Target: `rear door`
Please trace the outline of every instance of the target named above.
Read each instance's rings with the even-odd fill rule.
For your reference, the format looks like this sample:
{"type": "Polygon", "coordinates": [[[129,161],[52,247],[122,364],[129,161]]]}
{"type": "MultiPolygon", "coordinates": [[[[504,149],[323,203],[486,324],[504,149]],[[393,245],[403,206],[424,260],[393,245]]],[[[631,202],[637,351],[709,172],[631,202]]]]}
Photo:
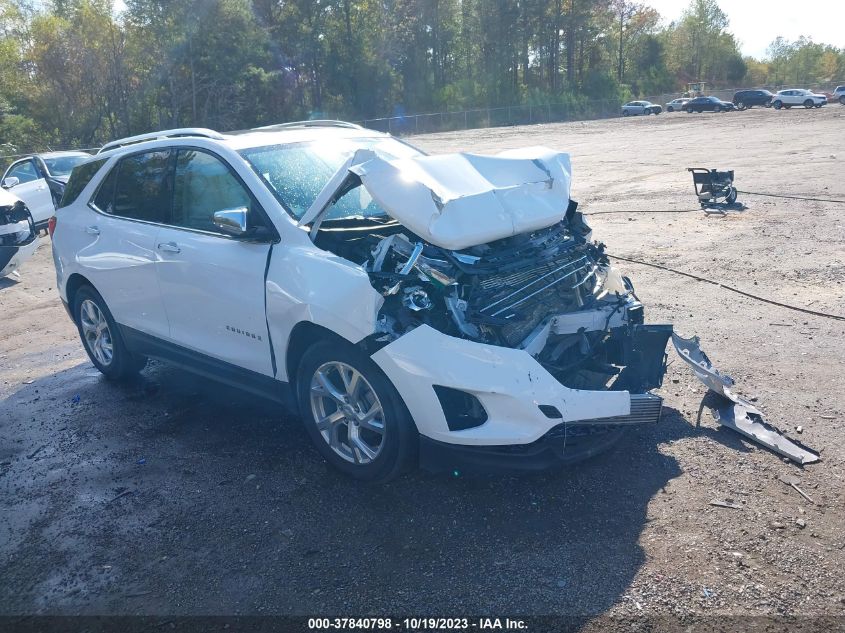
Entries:
{"type": "Polygon", "coordinates": [[[132,154],[121,159],[103,180],[89,204],[90,212],[66,224],[62,218],[63,229],[80,233],[74,240],[83,244],[75,251],[79,272],[90,280],[101,295],[118,323],[138,332],[164,338],[169,335],[169,328],[156,277],[156,238],[162,222],[168,217],[171,203],[174,152],[158,150],[132,154]]]}
{"type": "Polygon", "coordinates": [[[5,187],[10,191],[23,200],[29,209],[35,223],[41,224],[47,221],[54,214],[54,209],[51,192],[45,179],[32,159],[25,159],[11,166],[4,177],[4,185],[7,178],[15,177],[19,180],[18,184],[12,187],[5,187]]]}
{"type": "Polygon", "coordinates": [[[167,226],[162,228],[156,239],[157,274],[171,330],[170,338],[174,343],[244,369],[270,376],[274,375],[265,308],[265,277],[271,245],[228,236],[212,223],[214,212],[246,207],[252,224],[264,222],[263,213],[254,198],[232,168],[222,159],[209,151],[192,148],[179,148],[177,153],[172,214],[167,226]]]}

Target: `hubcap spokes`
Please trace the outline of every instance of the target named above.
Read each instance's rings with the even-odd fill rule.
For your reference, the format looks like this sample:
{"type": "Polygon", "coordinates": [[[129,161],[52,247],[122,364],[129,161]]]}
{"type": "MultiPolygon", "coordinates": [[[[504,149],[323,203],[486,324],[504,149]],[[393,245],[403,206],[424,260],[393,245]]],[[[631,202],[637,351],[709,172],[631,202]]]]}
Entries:
{"type": "Polygon", "coordinates": [[[92,301],[87,299],[82,302],[80,313],[80,322],[86,345],[91,353],[100,364],[107,366],[113,361],[113,345],[110,330],[105,316],[97,305],[92,301]]]}
{"type": "Polygon", "coordinates": [[[360,372],[343,362],[333,361],[322,365],[314,372],[310,387],[310,398],[313,419],[321,435],[335,453],[347,461],[356,464],[368,464],[378,456],[384,443],[385,429],[383,408],[373,388],[360,372]]]}

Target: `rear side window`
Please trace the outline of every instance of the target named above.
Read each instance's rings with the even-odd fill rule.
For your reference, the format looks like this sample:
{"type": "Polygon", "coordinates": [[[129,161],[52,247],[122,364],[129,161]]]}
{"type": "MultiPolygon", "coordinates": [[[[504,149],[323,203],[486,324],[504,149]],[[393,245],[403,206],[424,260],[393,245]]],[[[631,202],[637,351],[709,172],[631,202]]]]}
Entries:
{"type": "Polygon", "coordinates": [[[94,200],[95,206],[102,212],[126,218],[159,223],[165,223],[169,221],[173,187],[173,151],[164,150],[131,155],[124,158],[114,167],[102,184],[94,200]]]}
{"type": "Polygon", "coordinates": [[[179,150],[176,167],[173,214],[170,224],[181,227],[213,232],[220,232],[212,221],[213,214],[218,211],[245,207],[254,214],[252,197],[226,164],[213,155],[198,150],[179,150]]]}
{"type": "Polygon", "coordinates": [[[72,204],[107,160],[108,159],[100,159],[81,164],[74,168],[66,186],[59,206],[61,208],[72,204]]]}

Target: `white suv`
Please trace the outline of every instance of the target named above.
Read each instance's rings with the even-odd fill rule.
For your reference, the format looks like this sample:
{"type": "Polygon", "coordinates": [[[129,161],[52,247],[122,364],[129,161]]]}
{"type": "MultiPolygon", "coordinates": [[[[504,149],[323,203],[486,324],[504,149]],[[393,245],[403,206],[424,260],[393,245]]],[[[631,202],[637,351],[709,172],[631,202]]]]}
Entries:
{"type": "Polygon", "coordinates": [[[833,92],[833,96],[834,100],[837,100],[840,104],[845,105],[845,86],[837,86],[833,92]]]}
{"type": "Polygon", "coordinates": [[[643,325],[643,310],[628,280],[613,268],[569,198],[569,156],[538,147],[493,156],[463,155],[428,156],[392,137],[341,122],[305,122],[224,135],[210,130],[174,130],[117,141],[73,172],[55,224],[53,247],[59,290],[93,363],[107,377],[122,378],[143,368],[147,357],[160,358],[297,407],[320,453],[337,468],[360,479],[386,480],[417,460],[433,470],[469,467],[538,468],[586,457],[613,442],[627,425],[658,421],[662,399],[648,392],[662,382],[670,325],[643,325]]]}
{"type": "Polygon", "coordinates": [[[799,106],[803,105],[806,109],[814,107],[819,108],[827,103],[827,98],[825,95],[813,93],[811,91],[802,89],[779,90],[772,98],[772,106],[776,109],[784,108],[788,109],[794,106],[799,106]]]}

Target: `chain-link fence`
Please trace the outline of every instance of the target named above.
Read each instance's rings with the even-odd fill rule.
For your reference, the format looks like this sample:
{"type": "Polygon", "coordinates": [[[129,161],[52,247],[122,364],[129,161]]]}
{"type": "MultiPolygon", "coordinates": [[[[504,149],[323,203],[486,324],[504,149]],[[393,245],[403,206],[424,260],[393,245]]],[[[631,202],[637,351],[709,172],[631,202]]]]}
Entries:
{"type": "Polygon", "coordinates": [[[364,127],[396,135],[409,135],[494,127],[499,127],[603,118],[620,115],[620,104],[617,100],[594,100],[578,103],[551,103],[539,105],[519,105],[434,113],[401,115],[355,121],[364,127]]]}
{"type": "MultiPolygon", "coordinates": [[[[621,115],[621,103],[616,100],[590,100],[565,103],[550,103],[539,105],[517,105],[420,114],[404,114],[386,117],[360,119],[355,122],[367,128],[396,135],[410,135],[473,129],[607,118],[621,115]]],[[[803,88],[831,94],[837,86],[845,85],[844,81],[818,84],[762,86],[773,92],[783,89],[803,88]]],[[[649,101],[662,105],[684,95],[680,91],[647,97],[649,101]]],[[[0,144],[0,163],[3,167],[16,158],[27,154],[3,151],[13,148],[0,144]]],[[[744,88],[707,90],[707,94],[730,102],[735,92],[744,88]]],[[[322,118],[331,118],[325,113],[322,118]]]]}

